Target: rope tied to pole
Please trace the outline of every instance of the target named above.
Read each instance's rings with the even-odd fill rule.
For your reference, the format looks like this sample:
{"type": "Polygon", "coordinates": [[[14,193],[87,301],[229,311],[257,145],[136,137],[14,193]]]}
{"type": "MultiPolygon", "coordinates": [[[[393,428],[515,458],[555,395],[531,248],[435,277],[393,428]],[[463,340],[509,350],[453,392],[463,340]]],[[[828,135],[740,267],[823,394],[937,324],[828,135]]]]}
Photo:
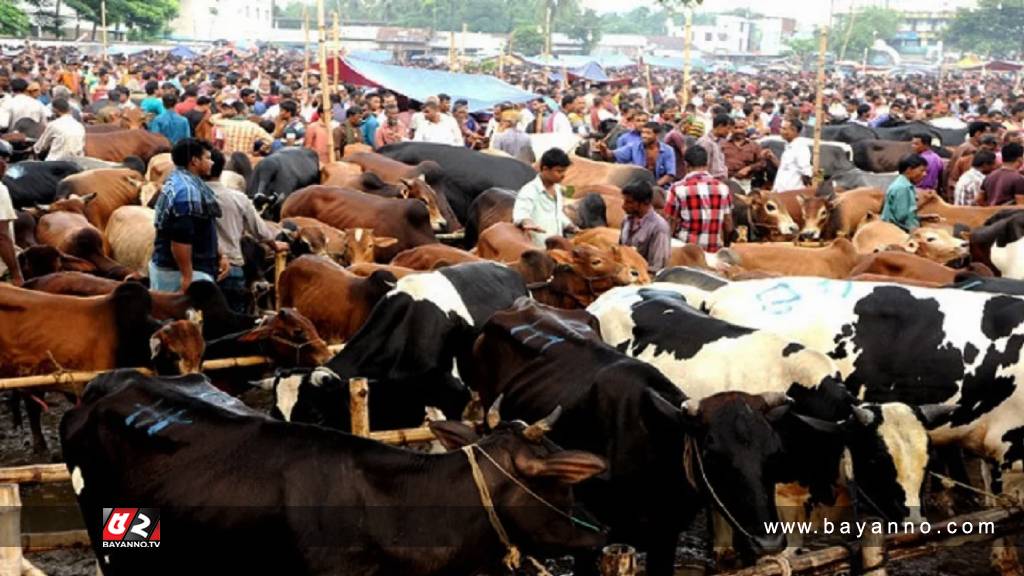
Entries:
{"type": "Polygon", "coordinates": [[[507,550],[503,563],[508,570],[516,570],[521,564],[521,554],[516,546],[512,544],[504,527],[497,515],[487,484],[475,456],[474,449],[477,445],[470,445],[462,447],[470,465],[474,482],[478,490],[482,505],[487,513],[488,519],[492,527],[507,550]]]}

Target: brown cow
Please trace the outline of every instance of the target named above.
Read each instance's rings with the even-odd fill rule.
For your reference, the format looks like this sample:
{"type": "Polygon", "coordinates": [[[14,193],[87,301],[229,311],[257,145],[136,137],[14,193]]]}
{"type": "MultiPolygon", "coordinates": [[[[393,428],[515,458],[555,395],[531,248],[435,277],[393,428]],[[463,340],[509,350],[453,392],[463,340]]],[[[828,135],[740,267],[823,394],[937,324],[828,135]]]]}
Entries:
{"type": "MultiPolygon", "coordinates": [[[[634,165],[599,162],[570,154],[571,163],[562,182],[562,186],[570,186],[577,190],[582,190],[590,186],[599,185],[613,186],[621,189],[634,180],[651,180],[650,172],[643,168],[634,165]]],[[[665,194],[660,188],[655,188],[654,198],[652,203],[657,211],[664,208],[665,194]]]]}
{"type": "Polygon", "coordinates": [[[917,190],[917,213],[920,220],[930,215],[937,215],[942,223],[949,225],[961,224],[972,229],[982,226],[991,217],[1001,211],[1011,209],[1022,209],[1024,206],[1013,205],[982,207],[949,205],[934,190],[917,190]]]}
{"type": "Polygon", "coordinates": [[[122,206],[114,211],[111,215],[104,231],[107,253],[114,261],[132,270],[140,276],[148,277],[148,268],[152,255],[156,233],[154,225],[154,209],[142,206],[122,206]]]}
{"type": "Polygon", "coordinates": [[[146,181],[156,184],[158,187],[162,185],[167,176],[173,171],[174,167],[173,160],[169,152],[155,155],[148,161],[146,175],[145,174],[146,181]]]}
{"type": "Polygon", "coordinates": [[[391,273],[398,279],[411,274],[421,273],[421,271],[411,269],[397,266],[373,263],[366,263],[354,264],[347,267],[347,270],[359,276],[366,277],[378,271],[387,271],[391,273]]]}
{"type": "Polygon", "coordinates": [[[475,250],[477,255],[482,258],[507,263],[517,262],[523,253],[538,248],[533,243],[528,234],[510,222],[498,222],[483,230],[480,234],[475,250]]]}
{"type": "Polygon", "coordinates": [[[66,177],[58,184],[56,198],[67,198],[74,195],[84,197],[92,193],[96,194],[95,198],[86,205],[84,214],[89,222],[99,230],[104,230],[112,213],[121,206],[140,204],[140,190],[144,182],[134,170],[126,169],[99,169],[86,171],[66,177]]]}
{"type": "Polygon", "coordinates": [[[747,196],[736,195],[733,211],[734,226],[746,226],[750,241],[766,238],[793,238],[800,229],[783,203],[783,198],[779,194],[754,191],[747,196]]]}
{"type": "Polygon", "coordinates": [[[361,166],[352,162],[340,161],[336,161],[332,163],[322,164],[320,170],[321,184],[326,185],[339,185],[332,183],[352,176],[362,174],[363,170],[361,166]]]}
{"type": "Polygon", "coordinates": [[[849,277],[860,277],[866,274],[891,277],[897,279],[930,282],[945,285],[953,282],[956,275],[959,271],[919,256],[902,251],[886,251],[869,255],[863,258],[861,262],[850,271],[849,277]]]}
{"type": "Polygon", "coordinates": [[[790,276],[815,276],[834,279],[846,279],[858,261],[859,256],[852,243],[844,238],[840,238],[823,248],[807,248],[794,246],[790,244],[735,244],[728,249],[739,256],[739,266],[748,271],[765,271],[790,276]]]}
{"type": "Polygon", "coordinates": [[[884,200],[884,192],[876,188],[865,187],[847,191],[825,197],[812,195],[803,195],[795,197],[800,207],[799,219],[802,223],[800,238],[811,240],[829,240],[839,237],[852,238],[859,226],[870,213],[881,213],[884,200]]]}
{"type": "Polygon", "coordinates": [[[56,201],[50,207],[50,212],[39,218],[35,232],[37,240],[41,243],[52,247],[63,253],[91,262],[101,274],[114,279],[122,279],[133,272],[105,255],[103,235],[98,229],[88,222],[84,215],[85,205],[92,199],[73,196],[69,198],[56,201]]]}
{"type": "Polygon", "coordinates": [[[672,246],[670,250],[670,256],[667,268],[682,266],[685,267],[705,269],[710,269],[705,252],[700,246],[693,244],[686,244],[682,246],[672,246]]]}
{"type": "Polygon", "coordinates": [[[128,156],[137,156],[146,162],[159,153],[169,152],[171,147],[167,138],[160,134],[151,133],[146,130],[138,129],[134,130],[124,130],[106,133],[86,133],[85,155],[91,157],[114,162],[120,162],[128,156]]]}
{"type": "Polygon", "coordinates": [[[860,254],[866,254],[883,251],[889,248],[901,249],[939,263],[944,264],[967,254],[968,241],[955,238],[946,230],[939,228],[929,228],[919,227],[909,235],[896,225],[882,221],[873,221],[861,226],[853,238],[854,246],[860,254]]]}
{"type": "Polygon", "coordinates": [[[430,244],[409,249],[400,253],[391,261],[392,265],[419,271],[431,271],[441,267],[467,262],[482,261],[483,259],[469,252],[442,244],[430,244]]]}
{"type": "Polygon", "coordinates": [[[426,203],[430,216],[431,227],[436,232],[442,232],[448,227],[447,220],[441,213],[437,193],[421,177],[412,179],[403,178],[397,183],[388,183],[372,172],[355,175],[340,175],[332,177],[329,182],[322,182],[323,185],[333,186],[352,189],[387,198],[413,198],[426,203]]]}
{"type": "Polygon", "coordinates": [[[445,195],[437,192],[435,188],[442,180],[443,176],[440,165],[433,161],[424,161],[414,167],[373,152],[346,154],[343,161],[359,165],[365,173],[371,173],[379,177],[382,181],[392,184],[405,184],[410,188],[409,197],[419,198],[430,206],[432,211],[432,222],[444,221],[445,228],[451,232],[463,229],[462,224],[454,213],[445,195]],[[419,182],[416,190],[412,190],[415,180],[419,182]]]}
{"type": "Polygon", "coordinates": [[[426,207],[422,202],[415,200],[382,198],[354,190],[315,185],[296,191],[285,200],[281,213],[282,218],[297,216],[311,217],[339,229],[356,228],[372,229],[375,234],[396,239],[395,243],[387,247],[378,246],[374,253],[376,262],[387,263],[400,251],[417,246],[437,242],[429,222],[429,215],[426,207]]]}
{"type": "Polygon", "coordinates": [[[567,309],[585,308],[594,302],[604,292],[614,287],[627,285],[634,282],[634,278],[627,269],[614,259],[610,252],[590,245],[581,245],[568,254],[559,254],[557,250],[548,251],[555,263],[551,277],[541,282],[528,283],[528,287],[536,300],[545,304],[567,309]]]}
{"type": "Polygon", "coordinates": [[[572,240],[573,246],[590,245],[612,251],[616,258],[627,267],[634,278],[634,283],[646,284],[651,282],[647,261],[634,247],[619,245],[620,232],[617,228],[599,227],[580,231],[572,240]]]}
{"type": "Polygon", "coordinates": [[[378,271],[365,278],[348,271],[329,259],[318,256],[302,256],[289,264],[281,276],[279,284],[283,306],[293,307],[310,320],[322,338],[334,344],[348,341],[365,322],[374,306],[397,282],[394,275],[386,271],[378,271]]]}
{"type": "Polygon", "coordinates": [[[281,220],[282,232],[292,245],[292,251],[293,255],[314,254],[341,258],[346,251],[347,235],[345,231],[339,230],[315,219],[304,217],[292,217],[281,220]],[[304,242],[304,247],[296,246],[295,242],[304,242]]]}
{"type": "MultiPolygon", "coordinates": [[[[150,317],[151,300],[145,286],[129,283],[120,285],[109,295],[86,298],[49,294],[0,284],[0,377],[12,377],[53,372],[58,369],[77,370],[107,370],[119,367],[153,367],[162,373],[175,374],[183,367],[195,370],[203,353],[203,339],[199,330],[182,325],[163,327],[150,317]],[[162,328],[168,332],[160,336],[154,336],[162,328]]],[[[46,443],[39,422],[40,403],[27,402],[34,445],[37,450],[45,450],[46,443]]],[[[84,385],[63,385],[60,390],[79,395],[84,385]]]]}

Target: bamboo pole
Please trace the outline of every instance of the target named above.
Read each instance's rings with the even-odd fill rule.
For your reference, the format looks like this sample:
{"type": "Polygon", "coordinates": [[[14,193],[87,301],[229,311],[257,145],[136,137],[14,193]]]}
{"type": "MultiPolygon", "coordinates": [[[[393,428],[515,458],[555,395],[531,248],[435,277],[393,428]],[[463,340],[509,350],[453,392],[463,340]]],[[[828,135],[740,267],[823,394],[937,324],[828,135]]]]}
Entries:
{"type": "Polygon", "coordinates": [[[402,429],[386,431],[369,432],[369,438],[386,444],[397,445],[402,445],[421,442],[428,442],[434,440],[435,436],[429,426],[409,429],[402,429]]]}
{"type": "Polygon", "coordinates": [[[816,86],[815,115],[814,140],[812,157],[813,161],[812,185],[816,187],[822,183],[822,177],[820,166],[820,153],[822,129],[824,122],[824,96],[825,74],[825,59],[827,44],[827,26],[822,25],[820,31],[818,64],[816,86]]]}
{"type": "Polygon", "coordinates": [[[106,14],[106,0],[101,0],[101,21],[102,53],[103,61],[106,62],[108,55],[107,21],[106,14]]]}
{"type": "Polygon", "coordinates": [[[455,39],[454,32],[450,30],[449,35],[450,42],[449,49],[449,71],[455,71],[456,50],[455,45],[455,39]]]}
{"type": "Polygon", "coordinates": [[[89,547],[91,543],[87,530],[69,530],[63,531],[40,533],[21,533],[21,545],[24,553],[34,553],[73,548],[82,548],[89,547]]]}
{"type": "Polygon", "coordinates": [[[692,32],[692,9],[688,8],[685,14],[684,49],[684,65],[683,88],[683,93],[681,105],[684,113],[690,98],[691,70],[692,69],[691,58],[692,32]]]}
{"type": "Polygon", "coordinates": [[[321,73],[321,88],[323,112],[322,117],[326,129],[328,152],[328,159],[332,164],[335,160],[335,154],[333,138],[333,131],[331,125],[331,114],[332,110],[330,98],[330,87],[326,80],[327,74],[326,41],[324,7],[323,0],[317,0],[318,39],[319,47],[319,65],[321,73]]]}
{"type": "Polygon", "coordinates": [[[460,52],[459,54],[460,58],[465,58],[466,54],[466,41],[467,37],[468,29],[467,23],[463,22],[462,27],[462,33],[460,39],[460,52]]]}
{"type": "MultiPolygon", "coordinates": [[[[286,266],[287,253],[283,252],[275,252],[275,259],[274,285],[275,289],[275,310],[280,310],[282,305],[282,294],[280,278],[286,266]]],[[[324,89],[323,84],[320,89],[324,89]]]]}
{"type": "Polygon", "coordinates": [[[359,377],[349,379],[349,408],[351,419],[351,431],[353,435],[365,437],[370,437],[369,409],[368,405],[369,399],[369,387],[367,378],[359,377]]]}
{"type": "Polygon", "coordinates": [[[20,545],[6,545],[11,543],[20,542],[21,529],[20,527],[21,503],[18,484],[0,484],[0,539],[5,545],[0,547],[0,574],[9,575],[20,575],[22,571],[22,551],[20,545]]]}
{"type": "Polygon", "coordinates": [[[308,92],[309,80],[310,61],[309,46],[309,23],[308,5],[303,2],[303,11],[302,15],[303,19],[304,41],[304,61],[303,86],[307,88],[308,92]]]}
{"type": "Polygon", "coordinates": [[[0,468],[0,484],[44,483],[65,482],[70,480],[70,475],[65,464],[39,464],[23,466],[0,468]]]}
{"type": "Polygon", "coordinates": [[[338,13],[336,11],[333,15],[333,24],[332,37],[334,49],[333,52],[332,61],[335,65],[332,82],[330,84],[331,89],[333,92],[335,86],[340,82],[338,80],[340,71],[337,65],[341,57],[340,34],[340,26],[338,13]]]}
{"type": "Polygon", "coordinates": [[[651,115],[655,114],[654,113],[654,103],[653,82],[652,82],[650,66],[649,64],[645,64],[645,73],[647,85],[649,108],[651,115]]]}

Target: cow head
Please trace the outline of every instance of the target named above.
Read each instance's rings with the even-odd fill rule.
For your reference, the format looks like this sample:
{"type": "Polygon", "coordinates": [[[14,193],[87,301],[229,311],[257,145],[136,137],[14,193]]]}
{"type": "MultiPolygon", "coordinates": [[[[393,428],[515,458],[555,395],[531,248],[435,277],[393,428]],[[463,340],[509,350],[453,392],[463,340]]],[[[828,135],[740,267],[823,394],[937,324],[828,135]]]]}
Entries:
{"type": "Polygon", "coordinates": [[[348,265],[362,263],[371,263],[375,261],[375,248],[388,248],[398,243],[397,238],[376,236],[371,229],[359,228],[354,228],[346,231],[345,250],[342,260],[348,265]]]}
{"type": "Polygon", "coordinates": [[[824,232],[836,217],[835,213],[839,208],[840,204],[838,195],[833,194],[827,197],[817,196],[808,197],[801,195],[796,196],[801,208],[804,225],[799,234],[800,240],[818,240],[822,239],[824,232]]]}
{"type": "MultiPolygon", "coordinates": [[[[588,452],[563,449],[544,436],[555,424],[562,409],[557,408],[546,418],[529,425],[521,421],[509,422],[500,421],[500,396],[488,411],[487,422],[490,433],[481,439],[473,428],[456,421],[429,422],[430,428],[446,448],[453,451],[470,445],[482,473],[479,481],[484,482],[492,496],[502,522],[514,543],[528,553],[541,553],[563,551],[567,549],[594,549],[604,544],[604,532],[573,522],[581,514],[574,510],[574,498],[572,486],[603,472],[608,467],[604,459],[588,452]],[[533,494],[517,487],[517,483],[528,488],[533,494]],[[552,505],[556,510],[546,507],[540,499],[552,505]]],[[[477,487],[464,493],[467,506],[481,506],[480,514],[486,518],[477,487]]],[[[469,462],[459,473],[470,474],[469,462]]],[[[450,458],[467,458],[461,453],[446,456],[450,458]]],[[[449,485],[465,485],[452,478],[449,485]]]]}
{"type": "Polygon", "coordinates": [[[131,108],[126,110],[122,110],[118,122],[122,128],[129,129],[137,129],[142,128],[146,120],[146,115],[139,108],[131,108]]]}
{"type": "Polygon", "coordinates": [[[197,316],[190,311],[189,319],[171,322],[163,326],[152,335],[150,339],[151,363],[158,374],[165,375],[200,373],[205,344],[202,333],[202,325],[201,314],[197,316]]]}
{"type": "Polygon", "coordinates": [[[962,257],[968,253],[969,241],[956,238],[948,231],[942,228],[931,228],[921,227],[914,230],[906,241],[902,244],[902,248],[906,251],[939,263],[943,264],[962,257]]]}
{"type": "Polygon", "coordinates": [[[425,177],[422,175],[416,178],[403,178],[399,181],[404,188],[403,193],[404,197],[420,200],[426,204],[428,211],[431,227],[435,232],[439,232],[443,231],[449,227],[449,222],[442,213],[439,200],[439,195],[425,182],[425,177]]]}
{"type": "Polygon", "coordinates": [[[757,190],[751,192],[748,196],[749,223],[754,227],[784,236],[791,236],[798,233],[799,228],[792,218],[785,206],[778,198],[770,194],[757,190]]]}
{"type": "Polygon", "coordinates": [[[312,322],[293,309],[284,308],[263,318],[257,327],[240,337],[238,341],[244,343],[262,342],[267,354],[280,366],[317,366],[326,362],[331,358],[331,353],[326,344],[319,336],[312,322]]]}
{"type": "Polygon", "coordinates": [[[334,424],[322,411],[331,402],[339,402],[335,394],[341,390],[343,383],[340,377],[328,368],[319,367],[312,369],[278,370],[274,376],[250,383],[254,387],[274,392],[274,405],[270,412],[272,417],[290,422],[296,421],[326,425],[334,424]]]}
{"type": "Polygon", "coordinates": [[[47,205],[36,205],[36,209],[42,213],[65,212],[70,212],[85,215],[88,204],[95,200],[98,194],[94,192],[83,196],[72,194],[66,198],[57,200],[47,205]]]}
{"type": "Polygon", "coordinates": [[[637,277],[636,272],[623,265],[621,261],[622,255],[621,247],[613,246],[611,250],[605,250],[589,245],[581,245],[574,248],[571,253],[571,262],[575,270],[586,279],[610,279],[614,285],[624,286],[634,283],[637,277]]]}
{"type": "Polygon", "coordinates": [[[295,257],[309,254],[313,255],[330,256],[327,249],[327,237],[322,228],[310,226],[298,226],[291,222],[285,222],[277,239],[288,243],[290,254],[295,257]]]}
{"type": "Polygon", "coordinates": [[[785,535],[767,534],[764,529],[765,523],[777,520],[774,498],[777,469],[783,458],[783,445],[772,424],[787,413],[792,400],[784,394],[774,393],[751,395],[740,392],[722,392],[697,401],[688,399],[682,406],[682,418],[690,439],[683,458],[687,476],[694,488],[707,495],[716,508],[729,522],[734,531],[739,527],[750,535],[736,541],[737,549],[757,555],[775,553],[786,546],[785,535]]]}

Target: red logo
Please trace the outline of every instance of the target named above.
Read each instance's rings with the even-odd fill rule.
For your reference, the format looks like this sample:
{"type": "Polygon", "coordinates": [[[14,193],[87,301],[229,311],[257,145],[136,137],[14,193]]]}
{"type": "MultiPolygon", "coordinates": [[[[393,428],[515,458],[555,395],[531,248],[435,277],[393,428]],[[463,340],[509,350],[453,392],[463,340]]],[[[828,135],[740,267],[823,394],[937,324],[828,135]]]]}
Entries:
{"type": "Polygon", "coordinates": [[[103,530],[102,537],[103,547],[124,548],[132,548],[159,547],[160,539],[160,516],[159,509],[153,508],[103,508],[103,530]]]}

